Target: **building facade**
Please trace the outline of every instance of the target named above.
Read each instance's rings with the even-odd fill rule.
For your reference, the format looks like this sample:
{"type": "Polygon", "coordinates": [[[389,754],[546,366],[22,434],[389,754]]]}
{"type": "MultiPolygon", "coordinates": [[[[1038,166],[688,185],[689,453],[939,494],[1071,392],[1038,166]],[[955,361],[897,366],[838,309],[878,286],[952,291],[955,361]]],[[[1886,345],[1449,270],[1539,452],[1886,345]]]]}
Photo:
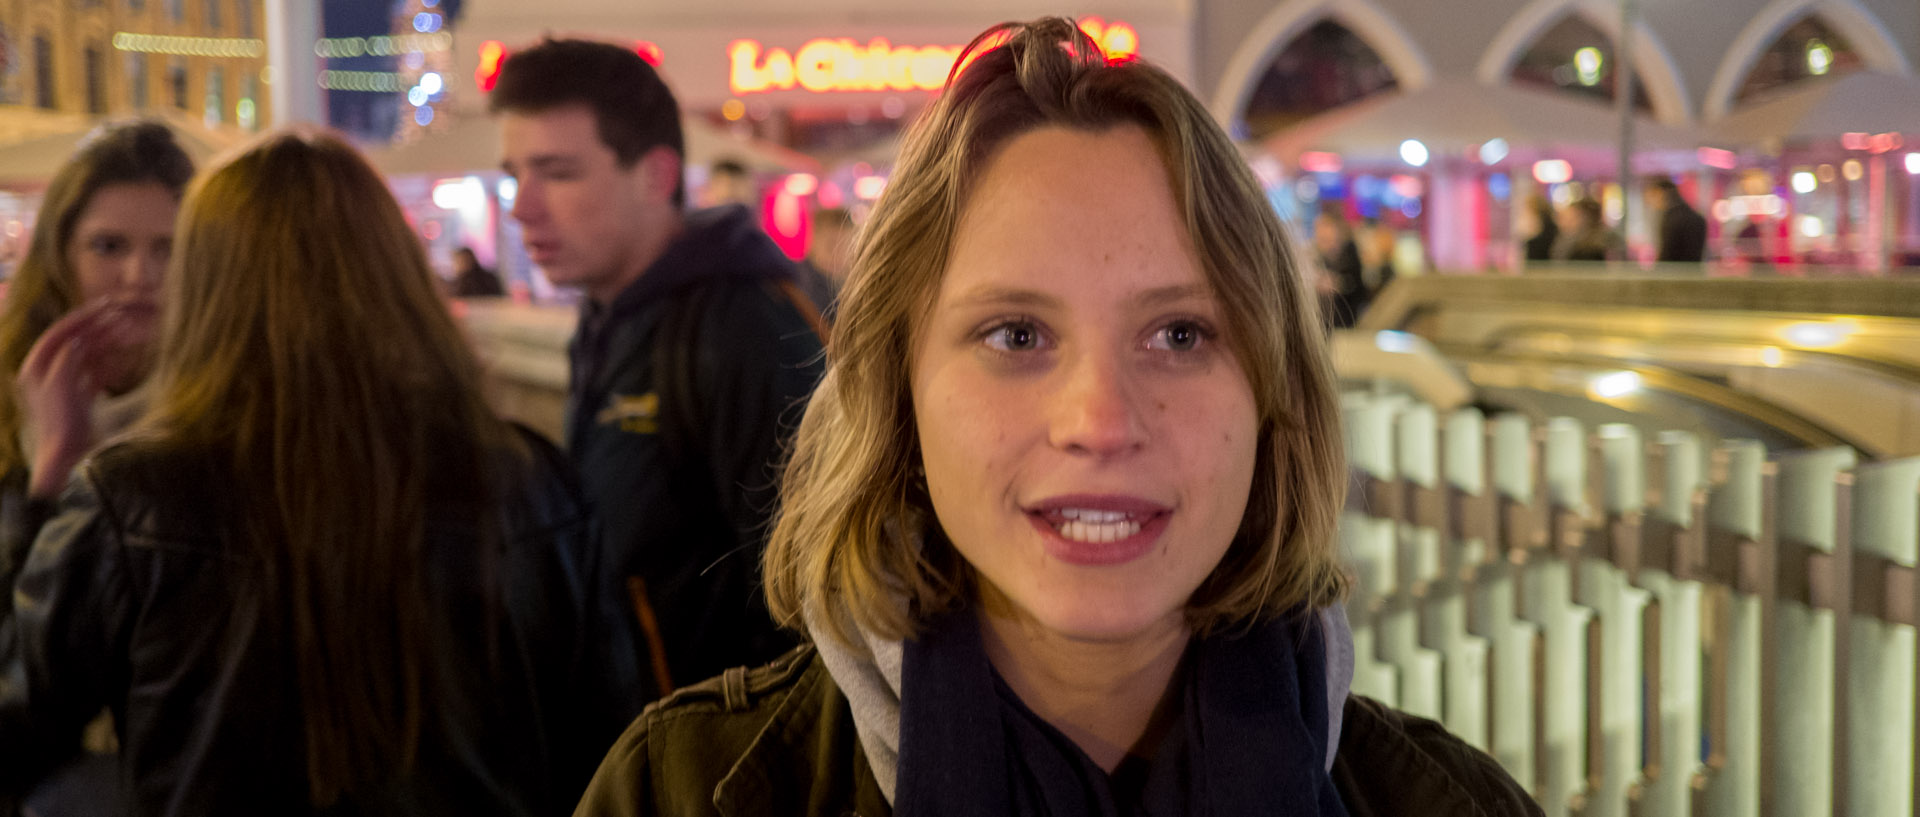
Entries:
{"type": "Polygon", "coordinates": [[[265,75],[265,0],[0,0],[0,119],[50,113],[102,116],[141,114],[167,114],[213,127],[255,130],[267,124],[269,77],[265,75]]]}

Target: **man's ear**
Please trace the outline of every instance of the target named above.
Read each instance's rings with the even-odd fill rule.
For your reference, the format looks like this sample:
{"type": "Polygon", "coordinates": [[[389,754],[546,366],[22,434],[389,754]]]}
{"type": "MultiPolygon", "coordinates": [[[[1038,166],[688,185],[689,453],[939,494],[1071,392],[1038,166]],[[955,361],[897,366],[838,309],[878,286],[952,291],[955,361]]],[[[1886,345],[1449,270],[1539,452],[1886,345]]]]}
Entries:
{"type": "Polygon", "coordinates": [[[650,149],[640,157],[639,162],[642,180],[649,200],[671,204],[675,192],[682,186],[682,159],[670,148],[661,144],[650,149]]]}

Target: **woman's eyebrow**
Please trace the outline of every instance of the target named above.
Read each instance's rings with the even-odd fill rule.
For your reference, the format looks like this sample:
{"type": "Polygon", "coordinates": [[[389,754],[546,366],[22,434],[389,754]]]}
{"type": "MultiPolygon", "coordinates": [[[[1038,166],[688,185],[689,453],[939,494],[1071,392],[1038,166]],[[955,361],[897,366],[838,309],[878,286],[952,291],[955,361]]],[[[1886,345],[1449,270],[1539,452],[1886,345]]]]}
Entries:
{"type": "Polygon", "coordinates": [[[951,304],[955,306],[1004,305],[1009,306],[1056,307],[1062,302],[1054,295],[1036,290],[990,284],[985,284],[966,291],[955,297],[951,304]]]}
{"type": "MultiPolygon", "coordinates": [[[[983,305],[1004,306],[1057,307],[1063,302],[1054,294],[1037,290],[991,284],[985,284],[963,292],[952,300],[952,306],[979,306],[983,305]]],[[[1211,287],[1204,283],[1190,283],[1147,289],[1133,295],[1130,299],[1135,305],[1145,308],[1159,307],[1191,300],[1209,300],[1212,295],[1211,287]]]]}
{"type": "Polygon", "coordinates": [[[1192,300],[1211,300],[1212,290],[1210,286],[1204,283],[1191,283],[1149,289],[1136,294],[1132,299],[1138,305],[1144,307],[1157,307],[1192,300]]]}

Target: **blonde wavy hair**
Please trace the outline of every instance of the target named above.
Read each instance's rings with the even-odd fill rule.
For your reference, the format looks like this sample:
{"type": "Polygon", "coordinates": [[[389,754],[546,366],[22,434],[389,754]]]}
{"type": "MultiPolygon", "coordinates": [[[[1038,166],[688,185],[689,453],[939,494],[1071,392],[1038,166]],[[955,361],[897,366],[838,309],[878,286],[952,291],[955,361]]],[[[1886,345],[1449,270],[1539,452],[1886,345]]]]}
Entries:
{"type": "Polygon", "coordinates": [[[970,190],[998,149],[1019,135],[1047,126],[1096,132],[1133,125],[1149,133],[1165,161],[1178,208],[1237,344],[1235,351],[1255,394],[1260,426],[1256,469],[1244,518],[1226,555],[1188,601],[1188,617],[1197,634],[1337,601],[1347,588],[1334,548],[1334,527],[1348,485],[1337,392],[1312,291],[1296,267],[1290,242],[1242,157],[1200,103],[1164,70],[1134,59],[1110,59],[1069,20],[1047,18],[1031,23],[997,25],[970,43],[943,93],[909,131],[893,178],[860,234],[828,349],[828,370],[803,417],[784,476],[779,511],[763,566],[770,607],[777,620],[796,627],[810,610],[830,637],[857,644],[856,627],[890,639],[911,637],[924,617],[964,599],[973,586],[972,571],[940,531],[922,476],[908,377],[915,337],[929,315],[970,190]]]}

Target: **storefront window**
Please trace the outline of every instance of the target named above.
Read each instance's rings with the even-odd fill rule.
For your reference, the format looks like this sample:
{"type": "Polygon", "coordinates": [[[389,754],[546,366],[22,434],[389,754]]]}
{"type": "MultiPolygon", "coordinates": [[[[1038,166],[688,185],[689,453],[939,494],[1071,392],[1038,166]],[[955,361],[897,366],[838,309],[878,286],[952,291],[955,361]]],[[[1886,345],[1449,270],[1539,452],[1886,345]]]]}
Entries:
{"type": "MultiPolygon", "coordinates": [[[[1611,102],[1616,98],[1616,63],[1613,40],[1578,15],[1569,15],[1540,36],[1514,66],[1511,77],[1516,84],[1550,89],[1611,102]]],[[[1652,111],[1643,83],[1634,79],[1634,107],[1645,112],[1652,111]]]]}
{"type": "Polygon", "coordinates": [[[257,108],[259,93],[259,83],[257,74],[249,71],[244,77],[242,84],[242,96],[236,105],[236,122],[242,128],[248,130],[257,130],[259,122],[257,108]]]}
{"type": "Polygon", "coordinates": [[[149,105],[147,60],[145,54],[137,52],[130,52],[125,55],[126,72],[129,89],[129,100],[131,107],[137,110],[143,110],[149,105]]]}
{"type": "Polygon", "coordinates": [[[219,67],[212,67],[207,70],[204,103],[204,121],[209,127],[223,122],[225,118],[224,87],[224,70],[219,67]]]}
{"type": "Polygon", "coordinates": [[[1834,76],[1860,70],[1864,63],[1845,38],[1834,31],[1816,16],[1809,16],[1790,27],[1764,52],[1756,60],[1742,87],[1735,95],[1736,106],[1766,94],[1776,89],[1819,76],[1834,76]]]}
{"type": "Polygon", "coordinates": [[[205,0],[206,20],[209,31],[218,33],[223,24],[222,6],[226,0],[205,0]]]}
{"type": "Polygon", "coordinates": [[[177,60],[168,68],[168,81],[171,92],[171,101],[174,108],[181,110],[188,110],[188,79],[186,67],[177,60]]]}
{"type": "Polygon", "coordinates": [[[1296,37],[1271,63],[1253,91],[1243,115],[1251,137],[1257,140],[1325,111],[1398,86],[1395,76],[1370,45],[1349,29],[1333,21],[1323,20],[1296,37]]]}
{"type": "Polygon", "coordinates": [[[238,0],[236,6],[236,15],[238,22],[238,32],[239,36],[251,38],[255,36],[253,0],[238,0]]]}
{"type": "Polygon", "coordinates": [[[34,36],[35,88],[35,104],[39,107],[49,109],[56,108],[54,66],[54,60],[50,39],[44,34],[34,36]]]}
{"type": "Polygon", "coordinates": [[[105,73],[105,55],[99,44],[95,43],[84,50],[84,65],[88,112],[95,114],[105,113],[107,109],[105,73]]]}

